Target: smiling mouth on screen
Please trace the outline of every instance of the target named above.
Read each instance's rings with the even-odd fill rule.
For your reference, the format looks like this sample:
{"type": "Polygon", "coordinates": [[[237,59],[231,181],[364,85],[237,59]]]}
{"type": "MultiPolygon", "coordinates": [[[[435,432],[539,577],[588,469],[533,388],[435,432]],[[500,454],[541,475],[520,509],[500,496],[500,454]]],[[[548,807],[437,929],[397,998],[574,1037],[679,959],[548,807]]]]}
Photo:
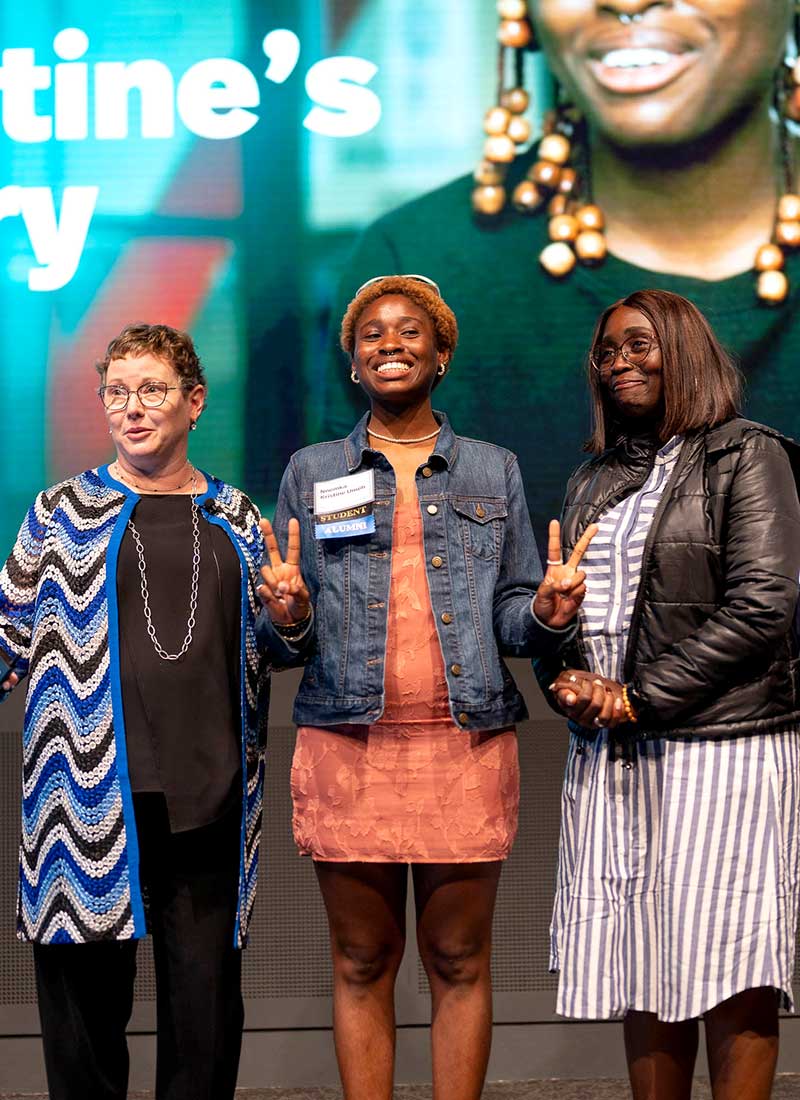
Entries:
{"type": "Polygon", "coordinates": [[[383,377],[387,376],[392,378],[405,376],[411,369],[411,365],[401,361],[393,361],[380,364],[377,368],[377,373],[383,377]]]}
{"type": "Polygon", "coordinates": [[[596,81],[606,90],[619,94],[641,94],[659,90],[674,81],[694,63],[698,55],[693,51],[674,52],[660,48],[640,46],[611,48],[602,53],[589,58],[589,67],[596,81]]]}

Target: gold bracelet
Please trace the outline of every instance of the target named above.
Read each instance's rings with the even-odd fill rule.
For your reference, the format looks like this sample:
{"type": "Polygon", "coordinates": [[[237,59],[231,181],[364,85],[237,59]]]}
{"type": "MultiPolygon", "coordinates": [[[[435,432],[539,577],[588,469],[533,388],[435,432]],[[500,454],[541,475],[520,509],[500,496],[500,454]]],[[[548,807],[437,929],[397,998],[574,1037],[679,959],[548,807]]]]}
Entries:
{"type": "Polygon", "coordinates": [[[311,619],[311,607],[308,611],[304,618],[295,623],[287,624],[281,624],[273,622],[273,626],[277,633],[286,641],[292,641],[296,640],[304,634],[310,623],[311,619]]]}
{"type": "Polygon", "coordinates": [[[632,723],[638,722],[638,719],[634,711],[628,695],[627,684],[622,684],[622,698],[625,714],[628,721],[632,723]]]}

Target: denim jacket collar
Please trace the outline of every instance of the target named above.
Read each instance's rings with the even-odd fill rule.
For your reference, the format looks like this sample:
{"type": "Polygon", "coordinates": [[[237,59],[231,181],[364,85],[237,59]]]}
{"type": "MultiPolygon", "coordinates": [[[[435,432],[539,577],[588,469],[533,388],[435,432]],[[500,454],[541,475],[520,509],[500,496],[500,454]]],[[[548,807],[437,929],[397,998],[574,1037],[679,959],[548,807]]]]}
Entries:
{"type": "MultiPolygon", "coordinates": [[[[364,463],[365,455],[375,456],[380,453],[370,446],[368,440],[367,426],[371,413],[367,411],[344,442],[347,467],[352,474],[364,463]]],[[[432,415],[442,428],[435,440],[435,445],[430,457],[438,457],[445,467],[449,469],[455,460],[458,447],[458,441],[444,413],[434,410],[432,415]]]]}

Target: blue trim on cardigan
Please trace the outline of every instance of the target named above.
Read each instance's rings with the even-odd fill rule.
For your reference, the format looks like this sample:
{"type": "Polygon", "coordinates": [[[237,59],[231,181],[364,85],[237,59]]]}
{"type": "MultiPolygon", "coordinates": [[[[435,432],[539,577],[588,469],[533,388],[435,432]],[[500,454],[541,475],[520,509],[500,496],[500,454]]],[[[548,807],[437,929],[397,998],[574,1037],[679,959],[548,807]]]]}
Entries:
{"type": "MultiPolygon", "coordinates": [[[[197,468],[197,472],[206,480],[207,486],[206,492],[196,497],[196,504],[201,507],[207,502],[214,499],[218,496],[219,488],[220,483],[214,478],[201,469],[197,468]]],[[[236,541],[231,530],[227,531],[231,538],[236,541]]]]}
{"type": "MultiPolygon", "coordinates": [[[[210,515],[204,512],[204,517],[208,522],[216,525],[223,529],[230,540],[239,558],[241,583],[240,618],[240,704],[242,791],[242,812],[240,832],[239,896],[234,929],[234,947],[238,947],[242,910],[246,902],[247,890],[245,854],[247,831],[248,797],[247,766],[247,707],[246,684],[247,669],[246,632],[245,626],[248,608],[247,581],[249,574],[249,567],[239,542],[227,521],[222,517],[210,515]]],[[[217,494],[217,486],[213,485],[214,493],[204,495],[203,500],[213,499],[217,494]]],[[[210,490],[213,482],[207,478],[210,490]]]]}
{"type": "Polygon", "coordinates": [[[130,517],[140,497],[108,475],[108,465],[98,471],[101,477],[107,476],[114,487],[119,485],[126,490],[127,499],[121,510],[106,552],[106,593],[108,613],[109,672],[111,688],[116,754],[116,768],[119,779],[126,833],[126,841],[131,907],[134,923],[134,939],[146,936],[146,921],[139,877],[140,855],[128,766],[120,672],[119,645],[119,616],[116,579],[119,550],[130,517]]]}

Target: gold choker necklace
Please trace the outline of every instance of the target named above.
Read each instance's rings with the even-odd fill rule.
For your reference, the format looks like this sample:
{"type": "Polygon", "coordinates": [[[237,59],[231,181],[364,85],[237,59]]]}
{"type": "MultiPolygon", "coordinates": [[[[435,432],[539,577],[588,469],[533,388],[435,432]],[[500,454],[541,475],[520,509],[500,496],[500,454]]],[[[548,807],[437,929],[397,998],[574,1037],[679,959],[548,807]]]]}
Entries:
{"type": "Polygon", "coordinates": [[[420,443],[433,438],[439,433],[441,429],[438,425],[435,430],[428,434],[421,437],[402,439],[380,434],[367,427],[368,434],[381,441],[405,445],[420,443]]]}

